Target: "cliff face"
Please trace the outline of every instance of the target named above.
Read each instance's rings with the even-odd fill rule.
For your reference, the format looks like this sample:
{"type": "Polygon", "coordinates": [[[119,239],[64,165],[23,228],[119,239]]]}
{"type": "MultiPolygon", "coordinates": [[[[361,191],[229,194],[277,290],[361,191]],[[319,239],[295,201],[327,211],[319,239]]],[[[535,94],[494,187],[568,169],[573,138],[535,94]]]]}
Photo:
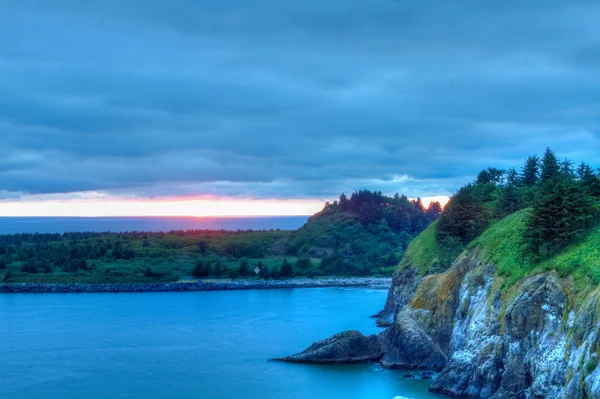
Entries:
{"type": "MultiPolygon", "coordinates": [[[[430,391],[454,397],[508,399],[571,398],[600,398],[600,369],[597,365],[600,348],[600,296],[597,290],[587,295],[575,309],[570,293],[568,280],[563,281],[552,272],[541,274],[525,279],[505,292],[501,292],[495,264],[483,263],[478,249],[472,249],[462,254],[446,272],[422,277],[408,266],[396,273],[385,308],[379,316],[382,322],[390,325],[379,337],[380,345],[372,344],[373,353],[360,352],[360,361],[369,358],[379,361],[384,367],[408,370],[433,370],[439,372],[430,387],[430,391]]],[[[303,361],[311,361],[311,348],[301,354],[303,361]]],[[[319,345],[319,359],[328,356],[319,345]]],[[[343,361],[352,361],[346,355],[343,361]]]]}
{"type": "Polygon", "coordinates": [[[489,398],[600,398],[600,368],[596,367],[600,328],[598,317],[600,304],[595,293],[589,295],[578,309],[573,311],[568,299],[569,288],[553,273],[540,274],[524,280],[504,294],[500,291],[494,264],[483,264],[476,248],[463,254],[447,272],[425,277],[415,290],[409,302],[397,311],[393,325],[385,332],[383,366],[405,368],[429,368],[441,370],[431,385],[430,391],[454,397],[489,398]],[[413,359],[406,356],[421,350],[420,345],[429,349],[422,352],[426,358],[413,359]]]}

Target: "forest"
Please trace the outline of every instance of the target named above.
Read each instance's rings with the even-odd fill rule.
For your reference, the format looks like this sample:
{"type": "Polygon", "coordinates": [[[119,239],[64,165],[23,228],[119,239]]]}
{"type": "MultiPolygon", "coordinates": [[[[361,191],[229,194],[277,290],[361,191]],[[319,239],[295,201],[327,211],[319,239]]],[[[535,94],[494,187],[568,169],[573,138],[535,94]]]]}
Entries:
{"type": "Polygon", "coordinates": [[[528,157],[518,171],[514,168],[506,170],[491,167],[481,171],[474,182],[459,189],[452,197],[436,225],[436,238],[441,254],[436,270],[442,270],[448,267],[450,262],[463,250],[468,243],[477,237],[494,222],[523,209],[527,209],[527,214],[523,238],[527,247],[527,254],[531,261],[535,262],[550,258],[566,247],[578,241],[600,221],[600,172],[584,162],[576,165],[569,159],[559,159],[552,149],[547,148],[542,157],[534,155],[528,157]]]}

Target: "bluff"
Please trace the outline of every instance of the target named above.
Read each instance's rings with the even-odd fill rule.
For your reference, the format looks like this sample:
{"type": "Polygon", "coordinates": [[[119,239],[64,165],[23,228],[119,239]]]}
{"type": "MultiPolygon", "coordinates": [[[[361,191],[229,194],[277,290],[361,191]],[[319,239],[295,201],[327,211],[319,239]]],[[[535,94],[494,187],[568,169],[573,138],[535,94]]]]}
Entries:
{"type": "Polygon", "coordinates": [[[328,356],[345,362],[375,360],[386,368],[436,372],[430,391],[452,397],[510,399],[573,398],[600,398],[600,370],[598,366],[600,326],[600,291],[598,284],[600,229],[592,230],[585,240],[568,248],[559,255],[540,263],[530,264],[523,255],[522,232],[526,211],[522,211],[501,220],[468,245],[447,270],[433,274],[431,266],[436,264],[437,249],[431,246],[432,225],[410,244],[394,277],[385,308],[378,315],[380,324],[388,327],[376,337],[362,337],[355,333],[338,335],[316,344],[299,354],[283,360],[327,363],[328,356]]]}

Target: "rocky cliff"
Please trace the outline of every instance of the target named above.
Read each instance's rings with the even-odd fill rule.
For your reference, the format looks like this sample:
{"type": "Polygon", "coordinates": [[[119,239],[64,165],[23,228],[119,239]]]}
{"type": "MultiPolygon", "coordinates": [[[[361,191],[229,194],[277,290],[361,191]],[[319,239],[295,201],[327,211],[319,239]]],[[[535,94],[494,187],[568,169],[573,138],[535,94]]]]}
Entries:
{"type": "Polygon", "coordinates": [[[318,361],[322,363],[330,356],[345,361],[379,361],[383,367],[407,370],[429,370],[438,372],[430,387],[430,391],[454,397],[508,399],[569,398],[600,398],[600,370],[598,366],[600,323],[600,296],[598,289],[590,290],[574,299],[570,278],[561,279],[553,272],[545,272],[525,278],[508,288],[501,289],[502,279],[496,272],[496,265],[485,261],[476,247],[464,252],[447,271],[423,277],[409,265],[396,272],[384,310],[379,315],[380,324],[390,326],[377,337],[361,337],[355,332],[334,337],[315,345],[298,355],[303,362],[318,361]],[[335,344],[341,338],[344,342],[335,344]]]}

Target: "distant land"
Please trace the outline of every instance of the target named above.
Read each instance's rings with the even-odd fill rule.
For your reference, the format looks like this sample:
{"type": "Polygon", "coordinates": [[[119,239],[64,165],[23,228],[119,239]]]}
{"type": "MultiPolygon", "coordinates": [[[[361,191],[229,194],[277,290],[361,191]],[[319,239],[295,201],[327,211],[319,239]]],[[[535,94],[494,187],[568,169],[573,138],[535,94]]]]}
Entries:
{"type": "Polygon", "coordinates": [[[440,216],[442,209],[438,202],[432,202],[426,209],[420,200],[411,200],[403,195],[386,196],[379,192],[360,190],[325,205],[321,211],[310,217],[186,218],[120,217],[106,218],[0,218],[0,281],[5,283],[66,284],[80,283],[97,284],[153,283],[185,281],[200,279],[257,279],[276,279],[297,277],[352,276],[391,276],[410,241],[440,216]]]}
{"type": "Polygon", "coordinates": [[[41,233],[90,232],[121,232],[134,231],[165,232],[173,230],[266,230],[274,229],[287,230],[296,230],[305,224],[310,216],[278,216],[244,217],[0,217],[0,234],[41,233]]]}

